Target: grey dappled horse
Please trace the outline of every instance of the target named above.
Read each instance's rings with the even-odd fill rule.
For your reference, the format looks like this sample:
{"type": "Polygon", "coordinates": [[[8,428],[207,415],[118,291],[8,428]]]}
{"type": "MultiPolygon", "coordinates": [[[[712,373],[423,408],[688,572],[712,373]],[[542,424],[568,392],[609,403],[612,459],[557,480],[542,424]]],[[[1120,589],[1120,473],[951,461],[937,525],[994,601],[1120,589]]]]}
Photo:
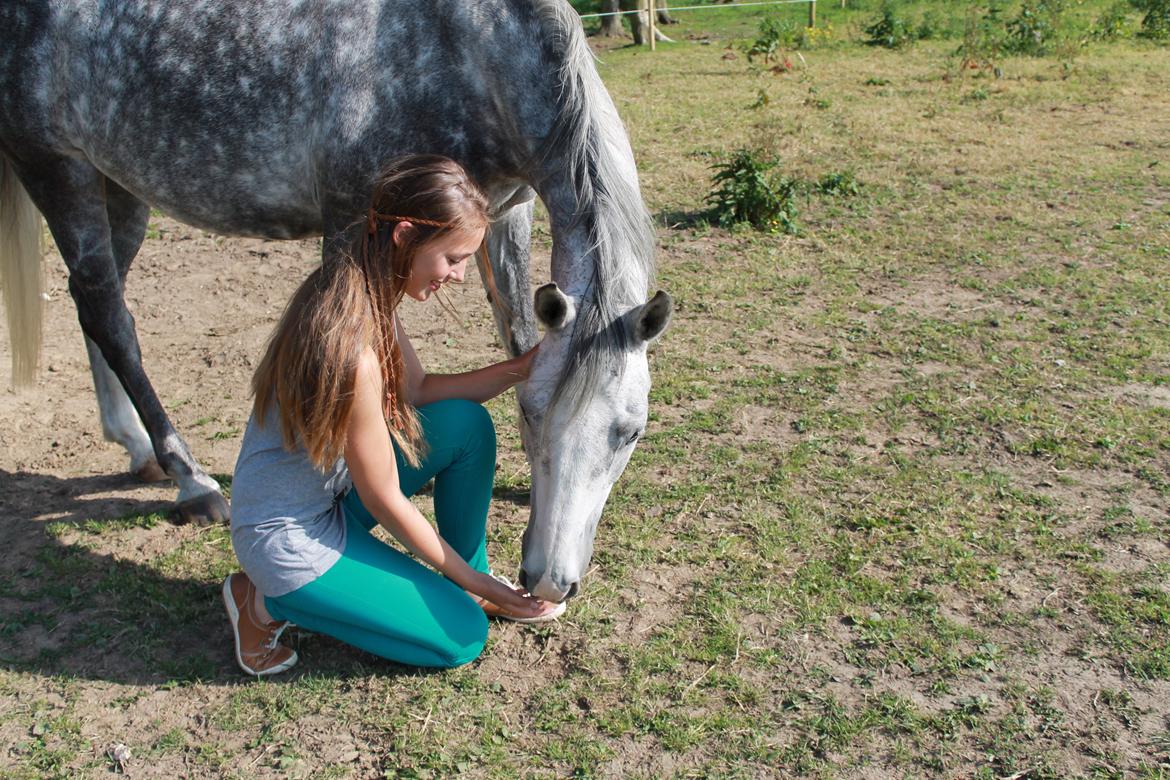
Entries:
{"type": "Polygon", "coordinates": [[[17,381],[31,379],[39,346],[39,293],[13,279],[36,279],[38,218],[28,199],[45,219],[69,270],[69,286],[87,342],[106,434],[129,449],[132,471],[145,478],[173,477],[179,485],[179,511],[185,520],[223,520],[229,511],[215,481],[204,472],[170,422],[141,365],[134,323],[123,301],[123,280],[144,236],[151,205],[193,225],[226,234],[289,238],[323,235],[325,257],[347,244],[352,224],[367,208],[372,178],[385,162],[403,153],[440,153],[460,161],[489,194],[496,217],[488,247],[502,299],[491,302],[508,353],[518,354],[537,342],[536,314],[548,327],[530,381],[519,390],[521,429],[532,470],[532,512],[525,535],[521,579],[543,599],[561,600],[575,592],[589,558],[601,509],[646,422],[649,381],[645,346],[667,326],[672,303],[663,292],[645,301],[653,273],[653,235],[639,192],[632,153],[617,113],[595,70],[575,13],[561,0],[6,0],[0,6],[0,235],[17,381]],[[530,301],[528,250],[533,199],[537,193],[548,209],[553,233],[552,278],[530,301]]]}

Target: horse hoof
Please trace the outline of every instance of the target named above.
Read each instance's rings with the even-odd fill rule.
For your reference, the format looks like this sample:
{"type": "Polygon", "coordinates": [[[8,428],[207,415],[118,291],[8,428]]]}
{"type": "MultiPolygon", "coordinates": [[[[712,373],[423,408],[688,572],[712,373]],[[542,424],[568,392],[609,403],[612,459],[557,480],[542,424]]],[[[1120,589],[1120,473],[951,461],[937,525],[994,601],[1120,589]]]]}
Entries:
{"type": "Polygon", "coordinates": [[[176,508],[179,524],[193,523],[200,526],[204,526],[219,523],[226,524],[230,522],[230,509],[228,504],[221,494],[214,492],[210,492],[185,501],[178,504],[176,508]]]}
{"type": "Polygon", "coordinates": [[[150,460],[136,469],[132,469],[133,476],[140,481],[146,483],[155,483],[169,480],[170,478],[158,463],[154,460],[150,460]]]}

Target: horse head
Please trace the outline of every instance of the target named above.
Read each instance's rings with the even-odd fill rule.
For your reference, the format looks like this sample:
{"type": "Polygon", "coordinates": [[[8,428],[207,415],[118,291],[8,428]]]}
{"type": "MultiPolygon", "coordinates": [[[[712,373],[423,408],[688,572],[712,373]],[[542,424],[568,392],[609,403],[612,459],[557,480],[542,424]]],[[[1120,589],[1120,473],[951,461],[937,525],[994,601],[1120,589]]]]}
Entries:
{"type": "Polygon", "coordinates": [[[532,475],[531,514],[523,539],[523,555],[519,579],[534,595],[556,603],[576,594],[590,559],[599,519],[612,487],[625,468],[647,421],[650,381],[646,347],[667,328],[672,310],[672,299],[661,290],[647,302],[622,312],[602,327],[623,329],[620,338],[607,338],[607,355],[592,355],[595,370],[580,371],[575,386],[573,373],[581,359],[573,341],[583,301],[561,291],[554,283],[539,288],[534,299],[537,317],[546,329],[528,381],[517,389],[521,415],[521,432],[532,475]]]}

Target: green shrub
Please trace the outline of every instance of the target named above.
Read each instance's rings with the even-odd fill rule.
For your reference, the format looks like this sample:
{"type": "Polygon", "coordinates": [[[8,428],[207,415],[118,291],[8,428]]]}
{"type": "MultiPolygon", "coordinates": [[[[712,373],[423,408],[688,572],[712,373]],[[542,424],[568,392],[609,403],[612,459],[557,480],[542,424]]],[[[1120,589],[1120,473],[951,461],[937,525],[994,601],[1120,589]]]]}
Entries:
{"type": "Polygon", "coordinates": [[[832,197],[846,197],[859,195],[862,186],[857,180],[853,171],[848,171],[832,172],[821,177],[816,183],[814,188],[817,193],[832,197]]]}
{"type": "Polygon", "coordinates": [[[1130,32],[1128,14],[1130,3],[1125,0],[1118,0],[1114,4],[1105,9],[1102,13],[1094,22],[1090,30],[1090,37],[1099,40],[1112,40],[1129,36],[1130,32]]]}
{"type": "Polygon", "coordinates": [[[1016,17],[1007,22],[1005,48],[1010,53],[1042,56],[1050,52],[1063,33],[1063,17],[1066,6],[1066,0],[1025,0],[1016,17]]]}
{"type": "Polygon", "coordinates": [[[865,43],[871,45],[894,49],[900,48],[912,42],[915,38],[910,26],[900,13],[895,3],[890,0],[884,0],[876,16],[863,30],[867,36],[865,43]]]}
{"type": "Polygon", "coordinates": [[[921,40],[925,40],[944,37],[950,32],[945,22],[938,12],[933,9],[929,9],[924,14],[915,31],[915,37],[921,40]]]}
{"type": "Polygon", "coordinates": [[[750,63],[756,57],[762,57],[764,63],[769,63],[780,50],[787,48],[795,48],[799,40],[801,31],[793,22],[772,17],[766,17],[760,21],[759,30],[759,37],[747,48],[747,56],[750,63]]]}
{"type": "Polygon", "coordinates": [[[1131,0],[1132,4],[1144,13],[1141,25],[1141,36],[1162,40],[1170,39],[1170,0],[1131,0]]]}
{"type": "Polygon", "coordinates": [[[805,27],[794,22],[776,17],[764,17],[760,22],[758,29],[758,37],[745,49],[750,63],[755,57],[762,57],[767,64],[783,50],[808,50],[830,45],[834,42],[836,34],[831,24],[824,24],[818,27],[805,27]]]}
{"type": "Polygon", "coordinates": [[[758,229],[795,234],[797,211],[796,205],[797,183],[791,179],[775,176],[770,173],[777,163],[773,160],[764,160],[747,148],[736,151],[727,159],[712,166],[716,172],[713,178],[714,190],[705,200],[711,207],[712,219],[724,228],[746,222],[758,229]]]}
{"type": "Polygon", "coordinates": [[[969,9],[965,20],[963,41],[955,53],[961,60],[961,69],[984,69],[993,67],[1004,51],[1004,39],[1003,0],[990,0],[985,3],[972,5],[969,9]]]}

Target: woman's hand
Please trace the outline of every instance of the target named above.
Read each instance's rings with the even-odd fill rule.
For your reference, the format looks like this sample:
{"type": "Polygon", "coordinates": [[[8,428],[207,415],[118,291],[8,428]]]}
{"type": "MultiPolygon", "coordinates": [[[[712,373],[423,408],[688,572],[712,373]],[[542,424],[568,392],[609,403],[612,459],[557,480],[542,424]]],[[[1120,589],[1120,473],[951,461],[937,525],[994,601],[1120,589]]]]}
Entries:
{"type": "Polygon", "coordinates": [[[525,381],[529,378],[534,360],[539,348],[539,343],[525,353],[514,358],[507,362],[510,367],[510,371],[517,379],[517,383],[525,381]]]}
{"type": "MultiPolygon", "coordinates": [[[[489,575],[477,571],[475,577],[464,587],[472,594],[500,608],[513,617],[537,617],[555,606],[531,596],[521,588],[513,590],[489,575]]],[[[484,609],[490,613],[489,609],[484,609]]]]}

